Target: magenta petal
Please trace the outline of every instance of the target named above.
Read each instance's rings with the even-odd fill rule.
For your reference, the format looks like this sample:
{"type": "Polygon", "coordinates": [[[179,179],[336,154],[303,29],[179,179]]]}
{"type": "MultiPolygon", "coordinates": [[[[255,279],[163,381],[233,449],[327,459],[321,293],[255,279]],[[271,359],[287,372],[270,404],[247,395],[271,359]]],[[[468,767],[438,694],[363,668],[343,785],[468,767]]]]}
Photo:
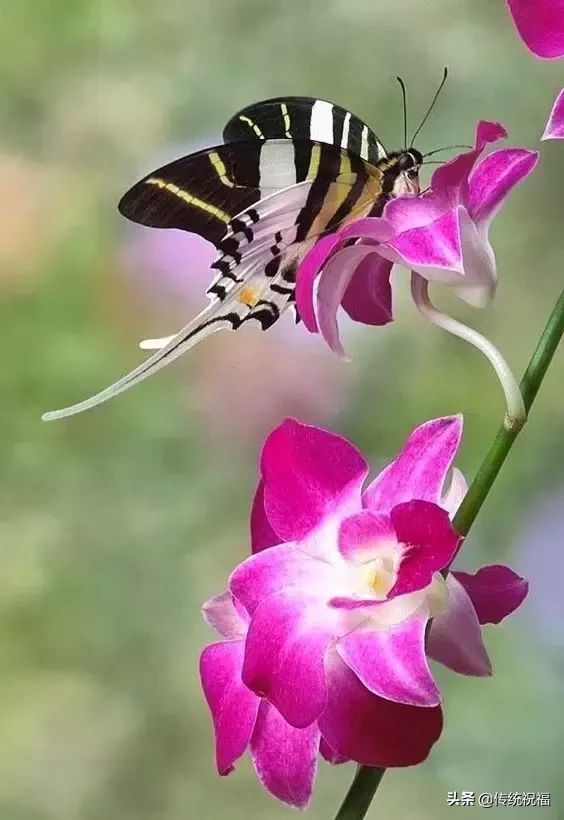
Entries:
{"type": "Polygon", "coordinates": [[[390,516],[398,542],[407,546],[399,567],[397,580],[387,598],[394,597],[425,588],[431,583],[434,573],[448,565],[453,558],[461,539],[453,528],[447,511],[430,502],[415,500],[398,505],[391,511],[390,516]]]}
{"type": "Polygon", "coordinates": [[[297,269],[295,294],[297,310],[306,328],[311,332],[318,332],[318,328],[314,305],[314,287],[315,281],[324,264],[334,250],[342,241],[339,234],[331,234],[320,239],[308,252],[297,269]]]}
{"type": "Polygon", "coordinates": [[[363,259],[355,270],[342,299],[341,305],[351,319],[357,322],[373,326],[381,326],[393,321],[392,304],[392,293],[390,278],[392,263],[378,254],[370,254],[363,259]]]}
{"type": "Polygon", "coordinates": [[[491,664],[483,642],[482,633],[474,607],[462,584],[450,573],[446,580],[449,596],[447,609],[432,620],[427,639],[427,652],[428,656],[460,674],[483,677],[491,675],[491,664]]]}
{"type": "Polygon", "coordinates": [[[484,120],[478,122],[476,130],[475,143],[475,147],[485,146],[486,144],[495,142],[508,137],[508,133],[504,126],[498,122],[492,121],[482,121],[484,120]]]}
{"type": "Polygon", "coordinates": [[[445,479],[455,457],[461,438],[463,425],[462,416],[458,415],[431,420],[413,430],[399,455],[370,485],[363,496],[363,506],[384,513],[389,513],[391,509],[400,503],[414,499],[419,499],[441,504],[441,494],[445,479]]]}
{"type": "Polygon", "coordinates": [[[333,582],[338,579],[338,575],[331,565],[299,548],[293,543],[278,545],[250,557],[241,563],[232,573],[229,582],[229,587],[234,596],[239,600],[248,612],[252,614],[261,603],[272,595],[290,588],[313,597],[318,593],[320,598],[325,598],[334,591],[333,582]]]}
{"type": "Polygon", "coordinates": [[[324,667],[324,656],[333,636],[331,611],[315,602],[285,592],[270,597],[257,608],[251,621],[247,637],[243,676],[244,683],[257,694],[266,697],[280,712],[289,724],[297,728],[305,728],[315,721],[326,706],[326,689],[324,667]]]}
{"type": "Polygon", "coordinates": [[[258,485],[253,502],[251,510],[250,522],[251,536],[251,546],[253,554],[280,543],[282,539],[274,531],[266,515],[264,504],[264,482],[261,478],[258,485]]]}
{"type": "Polygon", "coordinates": [[[354,274],[361,262],[377,256],[372,247],[360,244],[338,250],[326,264],[320,275],[316,298],[318,323],[320,331],[331,350],[344,357],[345,353],[340,340],[337,319],[337,313],[343,297],[354,274]]]}
{"type": "Polygon", "coordinates": [[[440,737],[443,723],[441,706],[422,708],[397,703],[379,697],[368,690],[349,667],[338,658],[335,653],[331,653],[332,660],[327,669],[328,681],[328,706],[318,722],[324,739],[329,746],[342,756],[363,765],[386,767],[401,767],[415,765],[426,759],[432,746],[440,737]]]}
{"type": "Polygon", "coordinates": [[[444,213],[445,204],[431,192],[417,197],[397,197],[391,200],[386,204],[384,212],[386,218],[393,228],[395,235],[409,230],[425,226],[434,221],[444,213]]]}
{"type": "Polygon", "coordinates": [[[343,763],[350,762],[350,759],[341,755],[332,748],[322,736],[321,738],[319,751],[322,758],[332,765],[338,765],[343,763]]]}
{"type": "Polygon", "coordinates": [[[389,516],[377,513],[370,510],[364,510],[343,520],[340,525],[338,539],[338,547],[340,554],[349,562],[360,563],[373,559],[379,542],[386,545],[397,542],[395,531],[389,516]]]}
{"type": "Polygon", "coordinates": [[[345,514],[361,508],[361,488],[368,472],[368,466],[362,454],[346,439],[317,427],[306,425],[292,419],[287,419],[270,433],[265,443],[261,457],[261,471],[265,484],[264,500],[266,514],[274,529],[284,541],[299,540],[339,508],[345,514]]]}
{"type": "Polygon", "coordinates": [[[490,222],[494,217],[506,198],[514,187],[533,171],[538,161],[538,152],[516,148],[508,148],[493,152],[483,159],[475,169],[469,180],[468,211],[471,217],[477,224],[490,222]]]}
{"type": "Polygon", "coordinates": [[[453,574],[469,595],[481,624],[497,624],[519,607],[527,595],[528,591],[528,582],[508,567],[501,565],[490,565],[481,568],[478,572],[474,574],[458,571],[453,574]]]}
{"type": "Polygon", "coordinates": [[[558,139],[564,139],[564,87],[559,93],[554,103],[541,140],[558,139]]]}
{"type": "Polygon", "coordinates": [[[446,203],[455,204],[464,199],[468,177],[483,149],[483,145],[469,151],[458,155],[451,160],[439,166],[432,175],[431,186],[432,191],[446,203]]]}
{"type": "Polygon", "coordinates": [[[453,204],[460,202],[465,203],[468,178],[478,158],[482,152],[486,144],[498,141],[500,139],[507,137],[507,132],[501,124],[496,122],[480,121],[476,127],[475,149],[460,154],[448,162],[439,166],[432,176],[431,183],[431,190],[446,202],[453,204]]]}
{"type": "Polygon", "coordinates": [[[223,637],[229,639],[243,638],[246,634],[249,617],[243,606],[234,599],[230,591],[226,591],[207,601],[202,608],[202,613],[205,621],[223,637]]]}
{"type": "Polygon", "coordinates": [[[450,284],[461,283],[464,272],[461,236],[458,207],[447,210],[438,218],[427,225],[409,230],[398,235],[385,246],[381,248],[381,253],[396,262],[414,270],[429,280],[450,284]]]}
{"type": "Polygon", "coordinates": [[[304,729],[298,729],[291,727],[271,704],[262,700],[251,742],[251,748],[253,763],[258,777],[264,788],[278,799],[299,809],[305,809],[310,800],[317,768],[317,759],[320,741],[320,733],[316,724],[304,729]]]}
{"type": "Polygon", "coordinates": [[[212,716],[215,731],[217,768],[221,775],[229,774],[234,764],[244,753],[250,740],[259,707],[259,699],[242,682],[241,675],[244,653],[244,640],[212,644],[206,647],[201,654],[200,663],[200,673],[202,688],[212,716]]]}
{"type": "Polygon", "coordinates": [[[518,32],[528,49],[539,58],[552,59],[564,56],[564,0],[507,0],[509,9],[518,32]]]}
{"type": "Polygon", "coordinates": [[[352,222],[339,231],[338,235],[341,241],[353,238],[370,240],[376,243],[389,241],[395,231],[385,218],[377,217],[363,217],[352,222]]]}
{"type": "Polygon", "coordinates": [[[395,702],[424,707],[435,706],[440,702],[440,693],[430,672],[425,653],[425,633],[427,617],[415,614],[400,623],[386,630],[365,632],[358,630],[352,632],[339,640],[337,647],[339,655],[356,674],[364,685],[376,695],[395,702]]]}

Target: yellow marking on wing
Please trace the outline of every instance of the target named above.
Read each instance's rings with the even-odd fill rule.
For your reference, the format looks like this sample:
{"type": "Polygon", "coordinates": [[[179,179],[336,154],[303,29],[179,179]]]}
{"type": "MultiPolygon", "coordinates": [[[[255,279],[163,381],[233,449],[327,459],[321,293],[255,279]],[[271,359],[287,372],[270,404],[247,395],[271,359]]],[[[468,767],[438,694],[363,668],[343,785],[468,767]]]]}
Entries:
{"type": "Polygon", "coordinates": [[[308,180],[314,180],[317,175],[320,166],[321,146],[318,144],[314,144],[312,148],[309,167],[306,178],[308,180]]]}
{"type": "Polygon", "coordinates": [[[341,154],[339,175],[351,174],[351,164],[350,159],[348,155],[344,153],[341,154]]]}
{"type": "Polygon", "coordinates": [[[291,138],[290,127],[290,120],[286,103],[281,103],[281,110],[284,123],[285,131],[285,135],[287,138],[291,138]]]}
{"type": "MultiPolygon", "coordinates": [[[[350,161],[347,155],[343,153],[341,160],[339,177],[331,183],[321,208],[308,233],[308,238],[318,235],[323,232],[331,219],[345,200],[355,180],[355,176],[351,170],[350,161]]],[[[382,190],[382,174],[379,168],[373,168],[374,173],[371,173],[371,166],[365,163],[365,168],[369,173],[361,193],[356,203],[350,211],[340,222],[340,228],[368,214],[382,190]]]]}
{"type": "Polygon", "coordinates": [[[232,188],[235,187],[234,183],[229,178],[227,174],[227,170],[225,165],[221,158],[217,152],[211,152],[209,155],[209,159],[220,178],[221,182],[227,186],[232,188]]]}
{"type": "Polygon", "coordinates": [[[244,122],[251,126],[256,135],[261,139],[265,139],[264,135],[259,126],[255,123],[247,116],[242,115],[238,118],[244,122]]]}
{"type": "Polygon", "coordinates": [[[162,190],[165,190],[183,200],[188,204],[203,210],[219,219],[227,224],[232,219],[229,215],[212,204],[198,198],[183,190],[173,183],[169,183],[162,179],[153,177],[146,180],[146,184],[150,184],[162,190]]]}
{"type": "Polygon", "coordinates": [[[308,235],[316,235],[322,232],[330,220],[340,207],[345,200],[356,178],[352,173],[351,163],[347,153],[341,153],[340,162],[339,175],[330,185],[321,207],[313,223],[308,235]]]}
{"type": "Polygon", "coordinates": [[[252,287],[247,286],[242,288],[240,292],[236,295],[237,301],[249,307],[253,307],[257,303],[259,299],[255,291],[252,287]]]}

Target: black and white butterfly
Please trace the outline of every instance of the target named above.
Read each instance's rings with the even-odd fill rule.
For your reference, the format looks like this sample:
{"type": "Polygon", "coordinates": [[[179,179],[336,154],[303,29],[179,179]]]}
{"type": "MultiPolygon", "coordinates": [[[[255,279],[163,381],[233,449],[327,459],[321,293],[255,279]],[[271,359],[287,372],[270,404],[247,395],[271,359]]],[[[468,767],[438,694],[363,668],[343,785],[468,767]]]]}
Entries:
{"type": "Polygon", "coordinates": [[[176,335],[144,345],[156,351],[138,367],[106,389],[79,404],[44,414],[43,420],[53,420],[84,411],[115,396],[157,371],[207,336],[221,329],[235,330],[252,320],[266,331],[294,301],[296,272],[302,258],[319,238],[360,217],[380,215],[387,201],[397,195],[419,193],[419,170],[424,158],[413,146],[389,154],[373,131],[360,118],[343,108],[325,100],[306,97],[283,97],[255,103],[241,110],[228,121],[223,133],[224,143],[177,160],[149,174],[126,193],[118,205],[121,213],[133,222],[157,228],[174,228],[196,233],[213,243],[218,253],[212,266],[215,277],[207,292],[212,303],[176,335]]]}

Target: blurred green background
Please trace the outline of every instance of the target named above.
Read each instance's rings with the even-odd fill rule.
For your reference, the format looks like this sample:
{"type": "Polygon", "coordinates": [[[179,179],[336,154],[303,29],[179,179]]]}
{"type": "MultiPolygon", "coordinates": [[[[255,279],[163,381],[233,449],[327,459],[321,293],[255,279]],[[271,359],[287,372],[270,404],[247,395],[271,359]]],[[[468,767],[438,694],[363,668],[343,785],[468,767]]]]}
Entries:
{"type": "MultiPolygon", "coordinates": [[[[434,416],[463,411],[467,430],[458,463],[471,478],[503,414],[501,392],[488,365],[475,350],[427,325],[410,303],[406,271],[395,271],[396,324],[384,329],[346,327],[345,341],[353,363],[338,362],[317,338],[289,323],[264,335],[257,330],[212,338],[162,373],[111,403],[66,421],[42,425],[40,413],[85,398],[139,362],[138,338],[172,332],[204,305],[205,276],[190,270],[191,248],[176,257],[166,242],[188,240],[126,225],[114,207],[124,190],[162,160],[214,141],[232,112],[253,100],[286,93],[320,95],[351,108],[370,123],[389,147],[402,142],[398,73],[407,81],[411,122],[419,120],[447,64],[451,75],[441,101],[417,143],[421,150],[470,140],[479,117],[503,121],[514,144],[535,148],[562,77],[562,65],[537,62],[517,40],[502,0],[159,0],[8,0],[2,6],[0,45],[0,242],[0,461],[0,819],[5,820],[153,820],[283,818],[291,812],[261,791],[246,760],[230,778],[219,779],[214,770],[210,722],[197,681],[198,652],[213,636],[200,620],[201,602],[224,588],[229,571],[248,552],[248,518],[260,445],[267,430],[288,413],[344,433],[367,453],[375,469],[396,453],[412,426],[434,416]],[[165,277],[158,263],[161,253],[172,255],[165,277]]],[[[508,560],[532,579],[529,601],[504,627],[488,627],[487,641],[497,674],[485,681],[439,673],[446,704],[446,732],[425,766],[388,773],[369,817],[440,818],[480,808],[447,808],[447,790],[552,792],[552,807],[520,810],[564,818],[564,602],[564,470],[563,353],[545,382],[531,418],[460,558],[465,567],[508,560]]],[[[546,142],[538,171],[515,193],[492,229],[501,280],[496,305],[480,313],[437,294],[438,301],[496,341],[518,373],[522,371],[563,282],[564,146],[546,142]]],[[[332,818],[353,774],[353,768],[321,765],[310,817],[332,818]]]]}

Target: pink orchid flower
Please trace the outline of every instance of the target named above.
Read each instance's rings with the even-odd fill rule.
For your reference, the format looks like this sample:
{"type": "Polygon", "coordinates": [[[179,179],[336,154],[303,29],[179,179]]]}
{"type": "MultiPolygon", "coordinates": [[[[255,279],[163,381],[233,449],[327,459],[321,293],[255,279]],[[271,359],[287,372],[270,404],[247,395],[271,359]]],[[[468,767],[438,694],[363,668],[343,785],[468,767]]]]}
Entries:
{"type": "Polygon", "coordinates": [[[528,49],[538,57],[545,59],[553,59],[564,56],[564,0],[507,0],[507,4],[517,30],[528,49]]]}
{"type": "Polygon", "coordinates": [[[488,235],[490,224],[513,188],[533,171],[538,158],[538,153],[520,148],[508,148],[493,152],[476,164],[486,145],[506,136],[506,130],[497,123],[482,121],[477,126],[475,148],[440,166],[433,174],[429,191],[421,196],[396,198],[387,204],[381,218],[364,218],[352,223],[339,233],[323,238],[306,256],[298,271],[296,295],[298,309],[306,327],[312,332],[320,332],[333,351],[344,354],[339,337],[336,315],[340,303],[353,318],[368,324],[381,325],[392,320],[392,305],[389,278],[393,262],[405,266],[427,281],[441,283],[455,288],[460,297],[474,306],[485,306],[492,299],[496,289],[497,275],[494,253],[488,235]],[[350,238],[358,238],[358,242],[350,247],[350,238]]]}
{"type": "Polygon", "coordinates": [[[214,718],[219,771],[225,774],[249,744],[259,776],[270,792],[297,805],[310,797],[319,745],[324,757],[376,766],[407,766],[423,761],[441,732],[440,694],[429,669],[427,655],[463,675],[491,675],[491,667],[479,624],[499,622],[520,605],[527,592],[527,583],[505,566],[484,567],[477,574],[445,573],[461,543],[449,520],[467,490],[463,476],[455,469],[449,489],[444,491],[445,479],[455,457],[463,428],[460,416],[429,421],[413,431],[399,456],[363,491],[369,467],[361,454],[345,439],[318,428],[287,419],[266,439],[261,458],[261,477],[251,513],[252,555],[231,573],[228,597],[221,597],[222,616],[209,617],[217,603],[208,604],[206,617],[227,641],[204,649],[201,680],[214,718]],[[259,742],[271,750],[279,731],[289,758],[268,754],[268,766],[256,756],[259,742]],[[290,754],[294,743],[308,745],[302,757],[290,754]],[[295,733],[309,731],[308,739],[295,733]]]}
{"type": "Polygon", "coordinates": [[[249,747],[256,773],[263,787],[280,800],[297,808],[305,808],[311,798],[319,756],[334,765],[352,760],[369,765],[405,766],[417,764],[426,758],[431,747],[441,734],[443,721],[441,707],[426,709],[386,701],[368,690],[334,652],[328,661],[331,671],[328,700],[323,721],[315,721],[305,728],[296,728],[286,721],[272,703],[247,688],[242,677],[247,631],[250,618],[246,610],[228,591],[207,602],[203,609],[205,620],[225,639],[205,647],[201,655],[200,672],[203,690],[212,716],[215,731],[217,768],[221,775],[230,775],[236,762],[249,747]],[[339,754],[326,738],[339,745],[339,754]]]}
{"type": "Polygon", "coordinates": [[[564,139],[564,87],[558,94],[554,103],[546,126],[541,140],[564,139]]]}

